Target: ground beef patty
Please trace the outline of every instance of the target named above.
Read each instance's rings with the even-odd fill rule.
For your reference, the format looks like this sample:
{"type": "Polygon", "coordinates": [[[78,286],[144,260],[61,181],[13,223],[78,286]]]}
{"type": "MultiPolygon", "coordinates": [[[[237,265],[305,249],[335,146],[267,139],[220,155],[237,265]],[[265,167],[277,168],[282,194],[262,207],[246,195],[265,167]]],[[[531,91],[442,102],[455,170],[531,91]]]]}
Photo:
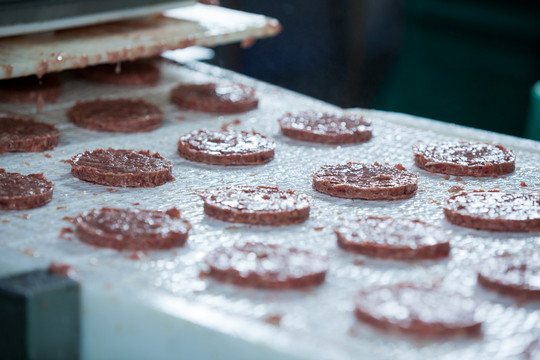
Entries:
{"type": "Polygon", "coordinates": [[[199,162],[217,165],[257,165],[266,163],[274,158],[275,141],[255,132],[237,131],[218,131],[198,130],[189,133],[181,137],[178,143],[178,151],[180,155],[189,160],[199,162]]]}
{"type": "Polygon", "coordinates": [[[453,224],[474,229],[494,231],[519,232],[527,232],[540,231],[540,197],[535,194],[505,193],[498,191],[474,191],[472,192],[463,192],[453,196],[448,199],[443,206],[444,214],[447,220],[453,224]]]}
{"type": "Polygon", "coordinates": [[[419,220],[399,219],[388,217],[377,217],[372,216],[358,220],[346,222],[333,227],[336,234],[338,246],[347,251],[363,254],[368,256],[391,259],[406,259],[410,260],[421,259],[434,259],[448,256],[450,249],[450,234],[442,229],[419,220]]]}
{"type": "Polygon", "coordinates": [[[246,243],[228,247],[220,247],[208,254],[205,260],[209,268],[208,275],[217,280],[242,286],[271,289],[296,289],[322,284],[329,266],[326,257],[314,254],[307,251],[261,243],[246,243]]]}
{"type": "Polygon", "coordinates": [[[278,187],[264,186],[235,186],[210,190],[206,192],[201,196],[204,201],[204,211],[206,215],[220,220],[237,223],[243,223],[259,225],[287,225],[301,223],[308,219],[310,210],[310,204],[307,196],[296,192],[292,190],[279,190],[278,187]]]}
{"type": "Polygon", "coordinates": [[[8,173],[4,169],[0,169],[0,210],[19,210],[30,209],[42,206],[46,204],[52,200],[53,194],[54,184],[46,179],[42,174],[36,174],[24,175],[17,173],[8,173]]]}
{"type": "Polygon", "coordinates": [[[240,113],[255,109],[258,105],[258,99],[255,94],[255,89],[244,85],[233,83],[214,83],[194,84],[191,83],[187,84],[181,84],[171,90],[171,101],[181,108],[212,113],[240,113]]]}
{"type": "Polygon", "coordinates": [[[62,86],[60,80],[56,77],[52,75],[47,75],[40,79],[35,76],[30,76],[26,77],[3,80],[0,81],[0,102],[19,103],[54,103],[60,95],[62,90],[62,86]]]}
{"type": "Polygon", "coordinates": [[[313,184],[313,188],[318,191],[335,197],[356,199],[373,200],[389,200],[406,199],[412,197],[416,193],[417,187],[417,176],[406,170],[402,165],[397,165],[393,167],[387,166],[382,166],[377,164],[369,165],[358,163],[346,163],[348,164],[330,165],[325,165],[312,174],[313,184]]]}
{"type": "Polygon", "coordinates": [[[372,136],[372,130],[371,123],[361,115],[356,113],[344,113],[340,114],[311,111],[304,111],[296,113],[288,113],[278,120],[283,134],[297,140],[329,144],[343,144],[360,143],[368,141],[372,136]]]}
{"type": "Polygon", "coordinates": [[[165,184],[167,182],[174,180],[172,173],[172,163],[162,157],[157,153],[151,153],[150,151],[120,150],[108,148],[107,150],[99,149],[82,153],[75,156],[66,162],[72,165],[71,173],[79,179],[103,185],[121,187],[153,187],[165,184]]]}
{"type": "Polygon", "coordinates": [[[478,282],[484,287],[498,292],[505,295],[513,296],[521,300],[540,300],[540,282],[537,280],[540,279],[540,254],[535,254],[528,256],[502,256],[490,259],[482,263],[478,272],[478,282]]]}
{"type": "Polygon", "coordinates": [[[53,125],[37,122],[30,118],[25,116],[5,113],[0,115],[0,153],[7,152],[40,152],[52,149],[58,145],[61,132],[53,125]]]}
{"type": "Polygon", "coordinates": [[[166,249],[185,245],[191,225],[188,221],[180,218],[180,212],[174,208],[165,212],[153,210],[107,208],[101,208],[82,213],[72,220],[75,227],[75,234],[79,240],[94,246],[112,248],[120,250],[151,250],[166,249]]]}
{"type": "Polygon", "coordinates": [[[130,133],[139,132],[148,132],[154,130],[160,126],[162,122],[163,113],[158,106],[146,102],[141,99],[119,99],[107,100],[97,99],[91,101],[77,102],[67,113],[70,120],[77,125],[84,128],[101,131],[120,132],[126,132],[130,133]]]}
{"type": "Polygon", "coordinates": [[[461,335],[479,335],[482,323],[476,319],[476,303],[473,299],[458,293],[434,286],[408,284],[401,284],[368,288],[359,292],[355,299],[355,314],[359,320],[387,331],[400,333],[406,335],[415,335],[425,337],[441,337],[461,335]]]}
{"type": "Polygon", "coordinates": [[[482,177],[480,176],[494,176],[511,173],[515,168],[515,157],[512,152],[499,145],[481,143],[463,142],[439,142],[427,144],[421,143],[412,146],[416,166],[431,172],[453,175],[482,177]]]}
{"type": "Polygon", "coordinates": [[[153,86],[157,84],[160,74],[159,68],[151,61],[145,60],[138,60],[133,62],[129,61],[123,62],[119,64],[103,64],[89,67],[79,70],[79,74],[84,78],[95,82],[123,86],[153,86]]]}

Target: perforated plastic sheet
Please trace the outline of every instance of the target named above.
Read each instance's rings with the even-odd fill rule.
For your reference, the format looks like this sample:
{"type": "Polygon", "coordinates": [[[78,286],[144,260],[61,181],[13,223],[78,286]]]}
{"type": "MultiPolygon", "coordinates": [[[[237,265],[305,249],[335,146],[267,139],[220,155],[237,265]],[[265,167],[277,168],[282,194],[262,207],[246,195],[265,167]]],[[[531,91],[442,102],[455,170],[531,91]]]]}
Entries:
{"type": "MultiPolygon", "coordinates": [[[[467,190],[480,189],[531,193],[540,190],[540,144],[535,142],[398,114],[357,109],[373,121],[374,138],[365,144],[345,146],[320,145],[295,141],[280,134],[277,119],[286,111],[312,109],[336,110],[331,105],[201,63],[185,66],[163,63],[161,83],[156,87],[127,89],[93,84],[66,75],[64,93],[57,104],[46,106],[36,119],[55,124],[63,131],[59,148],[45,153],[0,155],[0,168],[23,174],[41,172],[56,185],[53,201],[44,207],[28,211],[0,212],[0,259],[14,252],[41,264],[52,260],[70,264],[76,268],[83,283],[102,283],[121,300],[123,294],[140,294],[156,300],[179,301],[217,312],[242,325],[239,337],[251,342],[260,342],[300,358],[354,359],[358,358],[379,359],[485,359],[518,357],[530,341],[540,335],[540,308],[538,302],[522,304],[481,289],[476,283],[476,266],[485,259],[500,253],[516,254],[539,250],[540,234],[503,234],[458,228],[445,222],[440,204],[451,194],[448,190],[455,185],[467,190]],[[353,314],[353,298],[358,290],[369,286],[397,283],[401,281],[438,283],[476,297],[480,303],[478,316],[484,319],[483,336],[478,339],[422,340],[385,334],[357,321],[353,314]],[[306,291],[270,291],[247,289],[221,284],[199,276],[205,255],[217,246],[231,244],[237,241],[261,241],[312,250],[330,256],[330,268],[325,285],[306,291]],[[130,259],[131,252],[94,248],[79,242],[58,238],[61,228],[69,225],[61,218],[101,206],[165,209],[176,206],[193,225],[186,247],[174,250],[149,252],[139,260],[130,259]],[[367,215],[415,218],[438,225],[453,232],[451,255],[447,260],[407,262],[375,260],[338,250],[331,227],[338,222],[367,215]],[[205,217],[197,192],[220,185],[278,185],[308,194],[312,199],[311,219],[300,225],[280,227],[253,226],[227,223],[205,217]],[[84,182],[71,176],[70,165],[60,162],[80,152],[108,146],[118,148],[152,149],[173,162],[176,181],[154,188],[140,189],[107,187],[84,182]],[[318,193],[311,188],[310,174],[322,165],[349,162],[401,164],[419,176],[419,191],[412,199],[397,201],[370,201],[339,199],[318,193]],[[410,147],[416,141],[453,140],[494,141],[515,151],[517,168],[514,173],[496,178],[449,177],[429,173],[414,166],[410,147]],[[275,159],[266,165],[250,167],[221,167],[188,162],[176,153],[176,142],[181,135],[200,128],[216,129],[236,119],[242,120],[231,128],[257,131],[274,138],[277,143],[275,159]],[[163,127],[150,133],[125,135],[84,130],[68,122],[64,113],[76,100],[99,97],[142,97],[161,106],[165,113],[163,127]],[[241,115],[221,116],[179,110],[168,101],[168,91],[177,82],[218,80],[222,77],[256,87],[261,100],[259,109],[241,115]],[[264,322],[270,316],[281,317],[279,327],[264,322]]],[[[3,110],[34,113],[34,106],[14,106],[1,104],[3,110]]],[[[214,325],[226,334],[230,325],[217,317],[214,325]]]]}

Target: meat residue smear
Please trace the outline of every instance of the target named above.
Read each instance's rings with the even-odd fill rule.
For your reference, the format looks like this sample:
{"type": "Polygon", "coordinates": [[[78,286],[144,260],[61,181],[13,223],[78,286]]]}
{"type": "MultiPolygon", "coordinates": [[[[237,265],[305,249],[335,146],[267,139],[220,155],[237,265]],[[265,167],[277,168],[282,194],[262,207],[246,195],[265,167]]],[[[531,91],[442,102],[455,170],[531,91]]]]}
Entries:
{"type": "Polygon", "coordinates": [[[59,206],[55,208],[58,210],[63,209],[68,207],[66,206],[59,206]]]}
{"type": "Polygon", "coordinates": [[[52,155],[51,155],[47,153],[48,154],[44,154],[45,157],[48,158],[52,158],[52,155]]]}
{"type": "Polygon", "coordinates": [[[525,187],[529,186],[524,182],[521,182],[520,186],[525,187]]]}
{"type": "Polygon", "coordinates": [[[321,231],[325,228],[321,226],[322,227],[315,227],[314,230],[317,231],[321,231]]]}
{"type": "Polygon", "coordinates": [[[221,130],[224,131],[228,131],[232,125],[239,125],[241,124],[241,120],[237,118],[238,119],[236,119],[232,121],[223,123],[221,126],[221,130]]]}
{"type": "Polygon", "coordinates": [[[117,189],[109,188],[106,190],[111,193],[114,193],[119,191],[117,189]]]}
{"type": "Polygon", "coordinates": [[[456,193],[464,190],[464,188],[460,186],[453,186],[448,189],[448,192],[452,193],[456,193]]]}
{"type": "Polygon", "coordinates": [[[128,259],[133,260],[142,260],[146,257],[146,253],[142,251],[137,251],[128,256],[128,259]]]}
{"type": "Polygon", "coordinates": [[[220,6],[220,1],[218,0],[199,0],[199,3],[203,4],[216,6],[220,6]]]}
{"type": "Polygon", "coordinates": [[[181,213],[179,209],[173,207],[173,208],[166,210],[165,213],[166,214],[172,218],[175,218],[180,219],[181,217],[181,213]]]}
{"type": "Polygon", "coordinates": [[[459,176],[458,176],[454,179],[457,181],[462,181],[462,178],[459,176]]]}
{"type": "Polygon", "coordinates": [[[256,40],[255,37],[248,37],[241,42],[240,47],[243,49],[245,49],[253,46],[254,45],[256,40]]]}
{"type": "Polygon", "coordinates": [[[180,121],[187,119],[186,118],[186,117],[182,115],[179,115],[175,118],[180,121]]]}
{"type": "Polygon", "coordinates": [[[30,218],[30,214],[24,214],[22,215],[14,215],[14,217],[19,218],[26,220],[30,218]]]}
{"type": "MultiPolygon", "coordinates": [[[[41,92],[38,93],[36,109],[36,113],[39,114],[42,112],[43,107],[45,103],[45,101],[41,92]]],[[[40,85],[41,83],[41,78],[40,80],[40,85]]]]}
{"type": "Polygon", "coordinates": [[[268,323],[268,324],[276,326],[280,326],[281,321],[283,317],[283,315],[279,314],[273,314],[271,315],[270,315],[265,318],[264,317],[264,322],[268,323]]]}
{"type": "Polygon", "coordinates": [[[59,233],[59,238],[62,239],[70,241],[72,240],[72,238],[65,235],[70,234],[71,234],[75,231],[71,228],[67,227],[63,227],[61,230],[60,235],[59,233]]]}
{"type": "Polygon", "coordinates": [[[138,202],[136,202],[131,205],[136,206],[140,205],[140,203],[138,202]]]}
{"type": "Polygon", "coordinates": [[[364,265],[365,261],[360,259],[354,259],[353,264],[357,266],[361,266],[364,265]]]}
{"type": "Polygon", "coordinates": [[[445,175],[444,178],[446,180],[450,180],[451,176],[450,178],[450,175],[445,175]]]}
{"type": "Polygon", "coordinates": [[[76,269],[70,265],[61,263],[51,262],[47,269],[47,272],[61,276],[70,278],[74,278],[77,274],[76,269]]]}
{"type": "Polygon", "coordinates": [[[33,257],[37,257],[39,256],[38,253],[28,248],[27,248],[23,250],[23,253],[28,256],[33,257]]]}

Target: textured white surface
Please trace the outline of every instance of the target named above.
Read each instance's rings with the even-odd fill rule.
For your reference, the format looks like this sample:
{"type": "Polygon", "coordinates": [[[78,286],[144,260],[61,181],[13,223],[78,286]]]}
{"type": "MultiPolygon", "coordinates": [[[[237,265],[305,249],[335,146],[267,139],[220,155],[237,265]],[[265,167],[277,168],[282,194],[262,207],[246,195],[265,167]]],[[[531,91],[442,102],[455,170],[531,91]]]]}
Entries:
{"type": "MultiPolygon", "coordinates": [[[[537,192],[540,188],[540,143],[398,114],[358,109],[373,122],[374,136],[368,143],[348,146],[330,146],[298,142],[280,135],[277,119],[287,111],[311,109],[336,109],[325,103],[203,64],[195,64],[185,67],[164,63],[161,83],[157,87],[129,89],[92,84],[66,76],[64,92],[57,104],[47,106],[36,118],[41,121],[57,124],[63,134],[58,148],[45,154],[5,154],[0,157],[0,168],[25,174],[41,172],[56,185],[53,201],[44,207],[28,211],[0,212],[0,268],[39,266],[51,260],[71,264],[76,268],[85,289],[94,289],[85,299],[85,335],[83,345],[85,358],[99,358],[101,350],[88,347],[98,341],[111,346],[127,339],[129,345],[116,349],[129,355],[160,354],[169,348],[181,357],[186,350],[192,358],[238,358],[277,351],[294,358],[355,359],[364,354],[367,359],[490,359],[517,356],[532,338],[540,336],[540,310],[538,302],[519,305],[511,300],[483,290],[476,284],[475,267],[485,259],[502,252],[521,253],[540,249],[540,234],[501,234],[465,229],[450,225],[444,219],[440,204],[449,194],[449,187],[459,186],[465,189],[499,189],[512,192],[537,192]],[[483,338],[470,340],[421,341],[381,333],[357,321],[353,314],[353,298],[358,290],[376,284],[388,284],[402,282],[438,282],[476,297],[480,303],[479,316],[484,317],[483,338]],[[265,291],[239,288],[199,277],[205,255],[217,246],[231,244],[240,240],[283,244],[327,254],[331,261],[326,283],[308,291],[265,291]],[[60,228],[69,225],[61,218],[100,206],[132,207],[135,202],[142,208],[165,210],[176,205],[193,226],[186,246],[177,250],[150,252],[140,260],[128,259],[132,253],[92,247],[76,241],[59,239],[60,228]],[[374,260],[346,253],[338,248],[331,227],[337,222],[368,215],[417,218],[453,231],[451,257],[441,261],[405,262],[374,260]],[[205,217],[197,191],[227,185],[277,185],[307,193],[313,201],[310,219],[303,224],[278,228],[225,223],[205,217]],[[114,189],[81,181],[70,175],[70,165],[60,162],[80,152],[108,146],[119,148],[152,149],[173,162],[175,181],[156,188],[138,189],[114,189]],[[409,200],[373,202],[333,198],[312,190],[310,174],[322,165],[349,162],[400,163],[419,176],[419,192],[409,200]],[[428,173],[414,166],[411,147],[418,139],[494,141],[515,151],[517,167],[515,173],[497,178],[458,178],[428,173]],[[251,167],[222,167],[193,163],[183,159],[176,153],[176,142],[181,135],[200,128],[215,129],[238,118],[242,122],[230,128],[259,131],[277,141],[276,158],[266,165],[251,167]],[[80,129],[67,121],[65,111],[77,100],[98,97],[142,97],[161,106],[166,114],[162,128],[150,133],[123,135],[80,129]],[[168,90],[179,81],[206,81],[227,78],[257,87],[261,100],[259,109],[241,115],[219,116],[179,110],[168,101],[168,90]],[[96,335],[90,331],[99,328],[99,316],[108,324],[110,314],[89,311],[108,299],[120,308],[113,316],[129,318],[122,329],[114,328],[96,335]],[[183,339],[159,349],[159,341],[144,345],[139,338],[149,322],[159,318],[173,325],[155,327],[160,339],[174,339],[177,330],[183,339]],[[234,352],[209,351],[201,337],[212,330],[209,342],[234,352]],[[272,315],[282,315],[280,327],[269,325],[263,320],[272,315]],[[183,321],[195,324],[180,331],[175,325],[183,321]]],[[[0,104],[0,109],[33,114],[35,107],[0,104]]]]}

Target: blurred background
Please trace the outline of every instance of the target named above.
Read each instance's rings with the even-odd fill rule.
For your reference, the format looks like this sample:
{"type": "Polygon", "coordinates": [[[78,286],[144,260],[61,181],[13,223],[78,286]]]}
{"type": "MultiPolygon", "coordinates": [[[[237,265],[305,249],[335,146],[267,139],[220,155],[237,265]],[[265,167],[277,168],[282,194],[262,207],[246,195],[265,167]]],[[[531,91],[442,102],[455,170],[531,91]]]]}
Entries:
{"type": "Polygon", "coordinates": [[[218,47],[212,63],[344,107],[363,107],[402,112],[523,137],[540,139],[540,85],[534,86],[540,79],[540,0],[275,0],[271,1],[237,0],[221,0],[222,6],[266,15],[279,19],[283,26],[283,32],[277,37],[256,42],[251,48],[243,49],[237,45],[218,47]]]}

